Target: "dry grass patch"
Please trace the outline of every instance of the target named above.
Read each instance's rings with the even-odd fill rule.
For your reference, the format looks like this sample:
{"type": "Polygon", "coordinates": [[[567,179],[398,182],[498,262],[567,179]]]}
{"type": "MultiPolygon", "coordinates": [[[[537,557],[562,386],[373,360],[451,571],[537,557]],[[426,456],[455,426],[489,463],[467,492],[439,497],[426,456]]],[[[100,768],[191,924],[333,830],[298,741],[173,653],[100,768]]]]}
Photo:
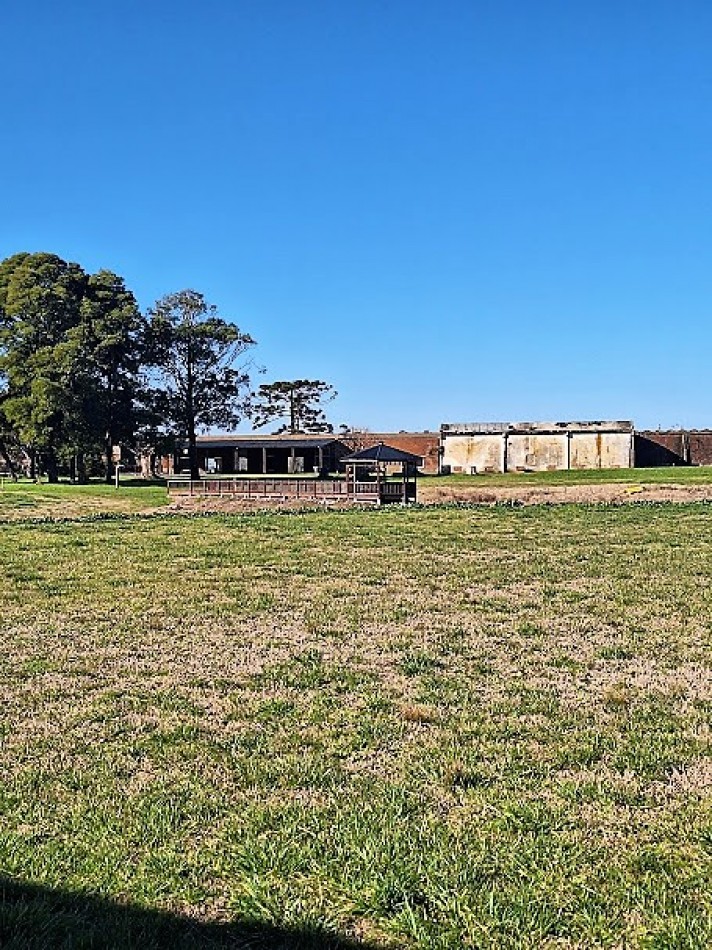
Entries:
{"type": "MultiPolygon", "coordinates": [[[[361,511],[4,526],[0,574],[5,649],[1,656],[0,872],[17,879],[218,921],[241,921],[400,947],[706,946],[712,939],[710,765],[712,670],[710,648],[712,513],[706,506],[572,507],[361,511]]],[[[157,932],[145,931],[142,946],[165,946],[157,932]]]]}

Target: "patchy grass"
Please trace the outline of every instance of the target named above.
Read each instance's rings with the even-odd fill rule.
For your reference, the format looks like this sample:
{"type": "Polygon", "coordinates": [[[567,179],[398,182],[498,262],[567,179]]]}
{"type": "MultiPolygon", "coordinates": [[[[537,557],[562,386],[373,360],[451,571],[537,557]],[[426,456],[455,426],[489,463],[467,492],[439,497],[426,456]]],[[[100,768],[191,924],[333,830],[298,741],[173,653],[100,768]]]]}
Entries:
{"type": "Polygon", "coordinates": [[[352,939],[373,947],[433,948],[582,947],[701,948],[712,944],[712,758],[710,753],[712,512],[708,505],[644,507],[458,508],[196,518],[163,517],[59,524],[6,523],[0,535],[0,598],[4,635],[0,661],[0,873],[12,881],[0,906],[0,943],[7,947],[104,946],[97,918],[113,933],[112,947],[196,946],[220,938],[220,922],[244,929],[223,932],[247,946],[314,946],[352,939]],[[178,913],[194,931],[165,929],[178,913]]]}
{"type": "Polygon", "coordinates": [[[639,484],[680,484],[685,485],[712,484],[712,466],[692,466],[672,467],[668,466],[659,468],[601,469],[533,472],[526,473],[489,474],[471,475],[455,474],[447,476],[422,476],[422,484],[430,486],[470,486],[474,485],[498,487],[508,486],[515,487],[527,486],[531,487],[628,483],[639,484]]]}
{"type": "Polygon", "coordinates": [[[0,485],[0,521],[34,518],[75,518],[105,512],[124,514],[132,514],[155,509],[168,503],[166,489],[162,484],[135,479],[123,480],[119,489],[96,482],[86,485],[36,483],[22,480],[16,483],[4,478],[0,485]]]}

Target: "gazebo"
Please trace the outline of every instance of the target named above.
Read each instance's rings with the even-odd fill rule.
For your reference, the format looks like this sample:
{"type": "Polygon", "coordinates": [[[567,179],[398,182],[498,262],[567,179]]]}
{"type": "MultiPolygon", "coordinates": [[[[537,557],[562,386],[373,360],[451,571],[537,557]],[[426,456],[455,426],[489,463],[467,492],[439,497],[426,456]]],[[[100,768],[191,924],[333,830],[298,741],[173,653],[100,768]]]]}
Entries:
{"type": "Polygon", "coordinates": [[[375,496],[376,503],[399,502],[405,504],[416,501],[417,494],[416,483],[418,467],[423,464],[423,458],[381,442],[377,444],[344,457],[341,461],[345,467],[347,492],[355,500],[361,500],[356,496],[375,496]],[[388,475],[388,469],[394,466],[400,466],[400,473],[394,477],[388,475]]]}

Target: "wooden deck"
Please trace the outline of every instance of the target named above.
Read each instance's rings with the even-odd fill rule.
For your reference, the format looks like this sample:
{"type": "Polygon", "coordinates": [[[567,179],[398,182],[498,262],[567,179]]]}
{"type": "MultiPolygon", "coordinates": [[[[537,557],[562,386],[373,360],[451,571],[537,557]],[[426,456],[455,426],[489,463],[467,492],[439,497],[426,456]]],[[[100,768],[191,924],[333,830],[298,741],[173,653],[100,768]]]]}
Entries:
{"type": "MultiPolygon", "coordinates": [[[[402,482],[355,481],[351,479],[328,479],[261,477],[242,477],[203,478],[198,480],[182,478],[172,478],[167,481],[168,493],[173,496],[216,496],[239,500],[291,501],[296,500],[328,502],[339,501],[368,504],[398,503],[404,501],[404,487],[402,482]]],[[[416,501],[415,483],[407,484],[407,502],[416,501]]]]}

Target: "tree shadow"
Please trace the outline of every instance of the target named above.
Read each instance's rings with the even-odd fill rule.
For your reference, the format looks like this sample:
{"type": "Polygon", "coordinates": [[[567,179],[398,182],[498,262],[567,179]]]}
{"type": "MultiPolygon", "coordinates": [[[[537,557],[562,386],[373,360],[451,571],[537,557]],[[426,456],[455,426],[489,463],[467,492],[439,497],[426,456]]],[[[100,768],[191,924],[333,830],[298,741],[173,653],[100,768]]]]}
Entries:
{"type": "Polygon", "coordinates": [[[0,875],[0,947],[4,950],[173,950],[223,950],[230,948],[285,950],[376,950],[376,945],[348,939],[318,928],[290,928],[264,923],[241,922],[223,923],[203,922],[173,914],[124,904],[79,892],[68,892],[25,883],[0,875]]]}

